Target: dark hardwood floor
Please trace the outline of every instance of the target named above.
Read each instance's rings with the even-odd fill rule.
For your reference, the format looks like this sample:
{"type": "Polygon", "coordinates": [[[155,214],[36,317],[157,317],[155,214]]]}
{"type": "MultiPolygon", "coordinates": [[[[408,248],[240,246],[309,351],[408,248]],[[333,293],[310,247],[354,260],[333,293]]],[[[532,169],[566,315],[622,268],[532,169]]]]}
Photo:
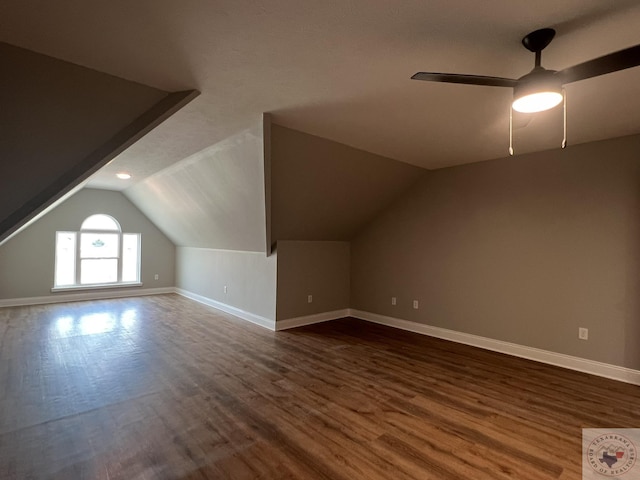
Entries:
{"type": "Polygon", "coordinates": [[[640,387],[629,385],[350,319],[274,333],[175,295],[0,309],[0,479],[19,479],[351,479],[581,479],[581,428],[640,427],[640,387]]]}

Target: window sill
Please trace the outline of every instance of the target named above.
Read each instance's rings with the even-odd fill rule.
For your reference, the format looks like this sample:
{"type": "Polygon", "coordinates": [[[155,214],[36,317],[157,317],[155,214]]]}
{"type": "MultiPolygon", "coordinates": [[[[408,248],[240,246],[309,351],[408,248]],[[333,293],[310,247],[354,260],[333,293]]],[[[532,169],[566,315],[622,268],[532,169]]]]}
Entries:
{"type": "Polygon", "coordinates": [[[94,290],[98,290],[118,288],[122,288],[139,287],[143,285],[142,282],[129,282],[125,283],[96,284],[86,285],[76,285],[56,287],[51,288],[52,293],[58,292],[75,291],[94,290]]]}

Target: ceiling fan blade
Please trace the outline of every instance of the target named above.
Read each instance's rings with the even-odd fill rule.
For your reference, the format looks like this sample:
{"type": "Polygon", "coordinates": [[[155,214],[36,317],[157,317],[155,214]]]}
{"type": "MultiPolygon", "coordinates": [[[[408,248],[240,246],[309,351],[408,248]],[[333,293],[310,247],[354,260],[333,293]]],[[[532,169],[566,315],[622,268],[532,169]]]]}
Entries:
{"type": "Polygon", "coordinates": [[[570,83],[633,67],[640,65],[640,44],[586,62],[567,68],[556,73],[562,80],[562,84],[570,83]]]}
{"type": "Polygon", "coordinates": [[[454,83],[486,86],[509,87],[515,87],[517,83],[517,80],[507,78],[486,76],[459,74],[441,73],[427,72],[418,72],[411,77],[411,79],[418,80],[438,82],[454,83]]]}

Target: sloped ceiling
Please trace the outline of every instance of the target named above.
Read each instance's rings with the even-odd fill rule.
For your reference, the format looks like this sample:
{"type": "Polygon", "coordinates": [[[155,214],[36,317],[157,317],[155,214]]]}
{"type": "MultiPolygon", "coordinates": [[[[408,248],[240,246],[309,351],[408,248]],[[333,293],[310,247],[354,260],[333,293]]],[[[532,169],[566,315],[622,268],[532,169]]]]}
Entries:
{"type": "MultiPolygon", "coordinates": [[[[203,96],[115,160],[110,168],[129,168],[138,180],[250,127],[263,112],[272,112],[275,123],[428,169],[506,156],[510,93],[507,89],[426,83],[408,80],[415,71],[426,70],[518,77],[531,70],[534,57],[519,44],[522,36],[539,27],[555,27],[559,34],[543,56],[543,65],[557,70],[640,42],[640,4],[635,0],[541,0],[536,2],[449,0],[391,2],[383,0],[334,0],[308,3],[291,0],[256,1],[144,0],[129,3],[19,0],[5,0],[0,4],[1,40],[166,90],[200,89],[203,96]]],[[[569,85],[569,140],[573,144],[640,132],[640,67],[569,85]]],[[[532,119],[517,119],[516,152],[559,148],[561,119],[556,111],[532,119]]],[[[100,180],[108,188],[127,188],[111,179],[111,169],[100,180]]]]}
{"type": "Polygon", "coordinates": [[[272,243],[280,240],[349,240],[395,198],[428,172],[423,169],[324,139],[273,124],[271,130],[271,233],[272,243]]]}
{"type": "Polygon", "coordinates": [[[178,246],[196,247],[265,252],[266,248],[265,187],[263,152],[263,132],[261,123],[214,145],[149,177],[126,190],[124,194],[178,246]]]}
{"type": "Polygon", "coordinates": [[[150,126],[158,123],[189,95],[175,96],[161,90],[125,80],[6,44],[0,42],[0,63],[5,74],[0,76],[0,223],[0,240],[6,237],[47,206],[84,180],[143,134],[150,126]]]}

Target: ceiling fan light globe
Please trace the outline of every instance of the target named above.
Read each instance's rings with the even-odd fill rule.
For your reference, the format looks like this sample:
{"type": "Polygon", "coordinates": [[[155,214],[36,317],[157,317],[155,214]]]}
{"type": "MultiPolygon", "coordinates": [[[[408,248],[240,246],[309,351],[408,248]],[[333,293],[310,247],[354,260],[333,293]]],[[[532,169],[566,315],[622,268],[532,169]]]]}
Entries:
{"type": "Polygon", "coordinates": [[[518,83],[514,88],[514,100],[511,107],[516,111],[524,113],[532,113],[539,112],[553,108],[563,100],[561,77],[556,76],[553,71],[537,66],[528,74],[518,79],[518,83]]]}
{"type": "Polygon", "coordinates": [[[558,105],[562,101],[563,97],[561,93],[554,91],[541,91],[522,96],[513,100],[512,108],[517,111],[523,113],[534,113],[548,110],[558,105]]]}

